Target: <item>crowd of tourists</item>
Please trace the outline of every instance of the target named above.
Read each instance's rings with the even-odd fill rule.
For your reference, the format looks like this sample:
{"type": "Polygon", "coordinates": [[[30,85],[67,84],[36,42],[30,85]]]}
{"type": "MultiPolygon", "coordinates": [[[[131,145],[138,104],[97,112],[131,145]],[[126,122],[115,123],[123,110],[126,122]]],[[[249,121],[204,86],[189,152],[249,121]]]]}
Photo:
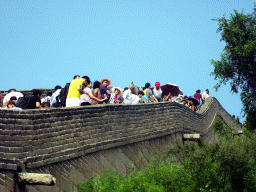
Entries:
{"type": "Polygon", "coordinates": [[[63,88],[59,85],[55,86],[54,93],[48,92],[45,98],[41,98],[42,92],[39,90],[34,90],[32,95],[23,96],[23,94],[15,90],[17,89],[10,89],[3,99],[3,103],[1,108],[14,110],[31,109],[39,108],[58,107],[71,107],[102,104],[136,104],[141,103],[164,102],[176,102],[189,108],[194,111],[198,111],[203,104],[207,97],[209,97],[209,92],[208,88],[201,96],[201,91],[197,90],[193,97],[189,97],[181,95],[174,96],[170,93],[164,93],[160,86],[160,82],[156,82],[154,87],[152,90],[150,83],[146,83],[144,87],[137,88],[132,82],[129,87],[122,89],[119,87],[112,87],[110,79],[106,78],[103,78],[99,81],[91,82],[88,76],[81,77],[76,75],[71,82],[66,84],[63,88]]]}

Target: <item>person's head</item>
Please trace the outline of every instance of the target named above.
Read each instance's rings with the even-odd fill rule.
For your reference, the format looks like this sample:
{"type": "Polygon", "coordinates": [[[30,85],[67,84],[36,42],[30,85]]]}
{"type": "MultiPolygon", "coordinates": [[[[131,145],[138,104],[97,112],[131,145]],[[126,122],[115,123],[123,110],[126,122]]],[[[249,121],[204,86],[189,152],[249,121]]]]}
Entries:
{"type": "Polygon", "coordinates": [[[92,82],[90,80],[90,83],[89,81],[86,87],[86,88],[90,88],[91,90],[92,86],[92,82]]]}
{"type": "Polygon", "coordinates": [[[139,97],[141,98],[144,94],[144,92],[143,91],[139,91],[138,94],[139,97]]]}
{"type": "Polygon", "coordinates": [[[160,82],[156,82],[155,84],[155,88],[158,90],[160,87],[160,82]]]}
{"type": "Polygon", "coordinates": [[[197,90],[196,93],[200,93],[201,91],[202,90],[197,90]]]}
{"type": "Polygon", "coordinates": [[[135,94],[135,87],[132,83],[129,87],[129,88],[133,94],[134,92],[135,94]]]}
{"type": "Polygon", "coordinates": [[[184,100],[186,100],[187,102],[188,98],[187,96],[186,96],[184,96],[184,100]]]}
{"type": "Polygon", "coordinates": [[[100,84],[106,87],[110,85],[111,83],[111,81],[107,78],[102,78],[100,82],[102,83],[100,84]]]}
{"type": "Polygon", "coordinates": [[[83,85],[87,86],[89,84],[90,80],[91,79],[87,76],[83,76],[82,79],[84,79],[83,85]]]}
{"type": "Polygon", "coordinates": [[[63,88],[59,85],[57,85],[58,86],[55,86],[54,90],[57,91],[55,90],[61,89],[63,88]]]}
{"type": "Polygon", "coordinates": [[[234,118],[235,118],[235,115],[231,116],[234,118]]]}
{"type": "Polygon", "coordinates": [[[41,104],[42,109],[43,108],[48,108],[49,107],[48,103],[44,102],[41,104]]]}
{"type": "Polygon", "coordinates": [[[187,104],[187,101],[183,99],[181,102],[183,105],[187,104]]]}
{"type": "Polygon", "coordinates": [[[119,98],[119,103],[123,103],[124,99],[122,96],[120,97],[119,98]]]}
{"type": "Polygon", "coordinates": [[[17,90],[13,88],[11,89],[10,90],[9,88],[8,93],[15,92],[17,90]]]}
{"type": "Polygon", "coordinates": [[[129,87],[126,87],[125,86],[124,91],[129,89],[127,88],[129,87]]]}
{"type": "Polygon", "coordinates": [[[72,78],[75,79],[80,79],[80,76],[78,75],[76,75],[72,78]]]}
{"type": "Polygon", "coordinates": [[[13,96],[9,99],[15,101],[17,100],[17,97],[15,96],[13,96]]]}
{"type": "Polygon", "coordinates": [[[145,86],[146,90],[148,87],[150,89],[151,88],[150,83],[146,83],[145,86]]]}
{"type": "Polygon", "coordinates": [[[93,89],[100,88],[100,84],[101,85],[99,81],[95,81],[93,84],[93,89]]]}
{"type": "Polygon", "coordinates": [[[209,90],[207,89],[206,88],[206,93],[209,94],[209,90]]]}
{"type": "Polygon", "coordinates": [[[115,95],[120,95],[121,93],[121,89],[117,88],[114,88],[113,91],[115,95]]]}
{"type": "Polygon", "coordinates": [[[9,100],[7,103],[7,108],[12,108],[16,106],[14,101],[13,100],[9,100]]]}
{"type": "Polygon", "coordinates": [[[34,90],[33,93],[34,96],[39,96],[40,97],[42,93],[40,90],[34,90]]]}

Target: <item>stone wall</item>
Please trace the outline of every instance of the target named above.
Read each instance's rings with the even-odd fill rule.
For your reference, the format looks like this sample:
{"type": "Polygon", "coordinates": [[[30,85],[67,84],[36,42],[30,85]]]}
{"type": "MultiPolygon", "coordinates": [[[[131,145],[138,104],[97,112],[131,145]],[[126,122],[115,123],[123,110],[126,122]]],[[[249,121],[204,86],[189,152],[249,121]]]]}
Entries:
{"type": "MultiPolygon", "coordinates": [[[[177,140],[181,140],[184,133],[200,133],[202,140],[208,141],[215,138],[213,131],[213,124],[219,116],[228,125],[232,127],[234,120],[225,110],[215,98],[209,96],[199,113],[193,112],[188,108],[174,102],[166,102],[131,105],[102,105],[67,108],[55,108],[14,111],[4,109],[0,110],[0,171],[0,185],[7,191],[14,191],[10,189],[15,187],[14,175],[19,166],[23,172],[29,172],[52,173],[57,179],[56,191],[67,191],[61,187],[61,182],[66,181],[65,184],[75,186],[75,178],[87,178],[99,173],[104,167],[104,155],[101,157],[102,152],[118,151],[117,155],[112,154],[108,156],[108,167],[114,167],[118,170],[122,170],[121,165],[115,165],[123,155],[122,165],[126,162],[130,161],[139,168],[137,161],[140,151],[146,150],[147,146],[144,142],[159,143],[153,145],[152,149],[156,150],[150,153],[154,154],[177,140]],[[88,176],[86,170],[82,174],[79,170],[84,170],[86,167],[90,170],[98,170],[88,176]],[[67,178],[67,174],[71,174],[71,169],[75,174],[70,181],[67,178]],[[101,168],[92,168],[96,164],[101,168]],[[93,159],[86,163],[86,158],[93,159]],[[113,166],[111,161],[115,162],[113,166]]],[[[43,188],[29,187],[35,191],[46,191],[45,186],[40,186],[43,188]]],[[[232,130],[237,131],[242,130],[242,126],[235,126],[232,130]]],[[[144,164],[146,164],[145,157],[143,157],[144,164]]],[[[47,187],[50,191],[53,187],[47,187]]]]}

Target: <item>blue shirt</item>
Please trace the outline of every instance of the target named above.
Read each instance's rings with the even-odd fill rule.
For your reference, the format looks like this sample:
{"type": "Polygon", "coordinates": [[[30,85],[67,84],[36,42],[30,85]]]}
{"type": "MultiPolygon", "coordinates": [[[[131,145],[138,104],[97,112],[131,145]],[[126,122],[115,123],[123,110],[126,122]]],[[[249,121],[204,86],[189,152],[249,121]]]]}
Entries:
{"type": "Polygon", "coordinates": [[[143,103],[145,99],[148,103],[149,102],[149,98],[147,96],[143,96],[142,95],[141,100],[143,103]]]}

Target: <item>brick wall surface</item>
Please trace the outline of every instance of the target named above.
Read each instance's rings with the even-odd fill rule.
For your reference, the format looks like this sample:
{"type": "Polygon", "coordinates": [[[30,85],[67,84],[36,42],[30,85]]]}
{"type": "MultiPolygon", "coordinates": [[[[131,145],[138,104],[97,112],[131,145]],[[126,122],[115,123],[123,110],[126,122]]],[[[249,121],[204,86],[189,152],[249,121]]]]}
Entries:
{"type": "MultiPolygon", "coordinates": [[[[18,165],[25,170],[39,169],[41,167],[47,167],[70,161],[102,150],[109,150],[116,147],[129,146],[135,143],[139,143],[162,137],[163,138],[169,136],[178,139],[182,139],[182,134],[187,133],[200,133],[202,140],[208,140],[215,139],[213,131],[213,124],[219,116],[227,125],[232,126],[234,131],[242,130],[242,127],[237,125],[233,126],[234,119],[225,110],[215,98],[209,97],[199,112],[193,112],[188,108],[174,102],[166,102],[131,105],[102,105],[66,108],[55,108],[14,111],[3,109],[0,110],[0,170],[11,172],[17,170],[18,165]]],[[[0,179],[0,185],[4,186],[7,190],[8,185],[2,184],[0,179]]]]}

